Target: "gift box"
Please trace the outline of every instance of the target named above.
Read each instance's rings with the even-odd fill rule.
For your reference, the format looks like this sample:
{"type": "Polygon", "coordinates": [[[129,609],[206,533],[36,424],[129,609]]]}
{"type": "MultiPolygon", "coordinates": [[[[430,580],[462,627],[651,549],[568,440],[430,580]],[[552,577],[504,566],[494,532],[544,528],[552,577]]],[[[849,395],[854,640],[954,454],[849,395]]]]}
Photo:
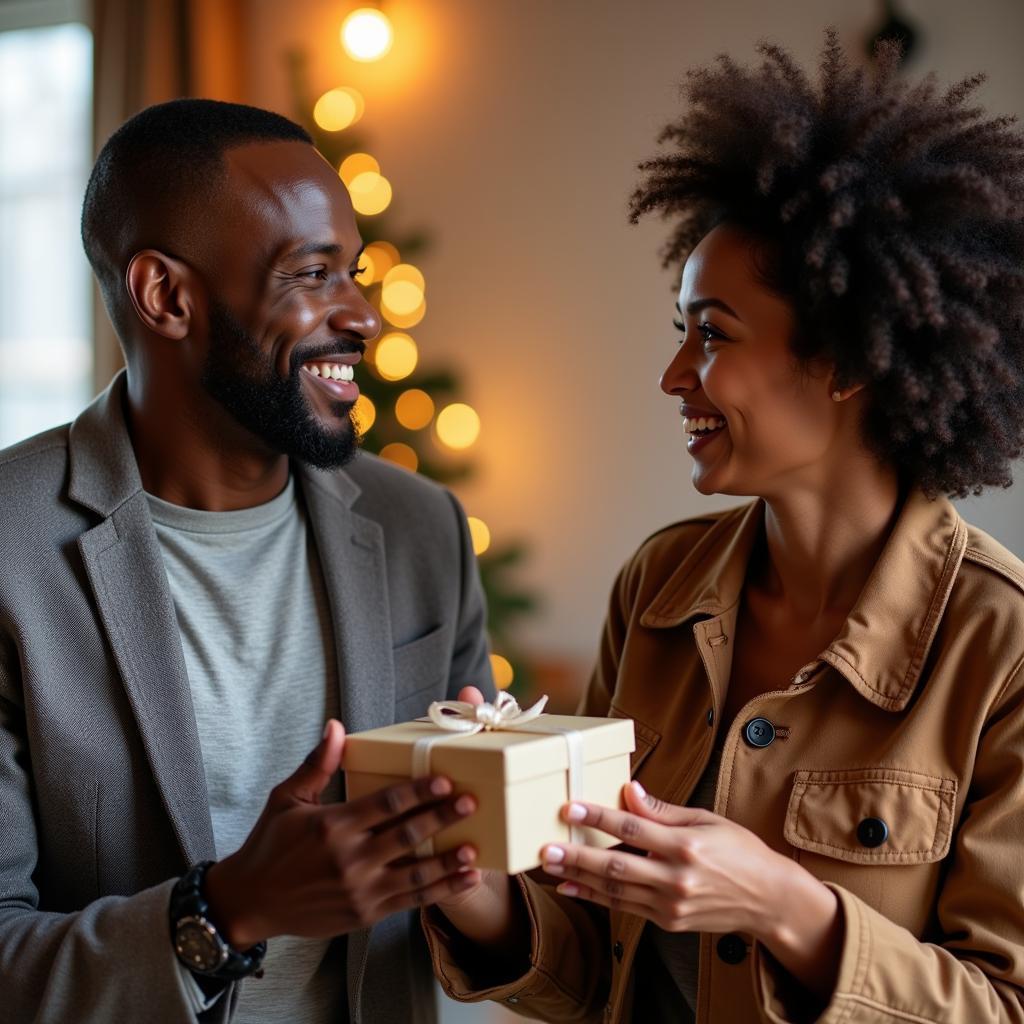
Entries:
{"type": "Polygon", "coordinates": [[[607,848],[619,841],[603,832],[565,823],[559,813],[569,799],[622,807],[622,788],[630,779],[630,755],[635,746],[632,720],[539,714],[520,712],[513,699],[503,693],[497,705],[478,708],[452,701],[431,706],[431,717],[346,736],[343,760],[348,801],[420,775],[444,775],[451,779],[457,793],[470,793],[477,799],[477,812],[442,831],[417,853],[443,852],[468,842],[477,849],[479,867],[517,873],[539,866],[542,846],[554,842],[578,842],[607,848]],[[463,718],[460,724],[444,721],[457,706],[463,718]],[[479,721],[490,717],[496,724],[479,721]]]}

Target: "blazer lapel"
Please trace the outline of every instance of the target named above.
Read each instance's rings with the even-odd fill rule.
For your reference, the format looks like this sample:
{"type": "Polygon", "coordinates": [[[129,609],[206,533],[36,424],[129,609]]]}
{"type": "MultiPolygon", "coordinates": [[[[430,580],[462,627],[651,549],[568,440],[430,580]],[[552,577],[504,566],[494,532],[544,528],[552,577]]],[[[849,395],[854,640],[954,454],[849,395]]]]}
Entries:
{"type": "Polygon", "coordinates": [[[122,408],[123,374],[72,424],[70,496],[105,518],[79,538],[78,544],[104,631],[111,647],[156,783],[187,864],[216,856],[202,756],[174,608],[161,555],[124,422],[122,408]]]}
{"type": "Polygon", "coordinates": [[[352,511],[351,504],[360,492],[357,485],[345,474],[324,475],[296,465],[319,557],[330,607],[339,677],[342,720],[348,732],[358,732],[394,723],[395,684],[391,644],[391,629],[383,532],[379,524],[352,511]]]}

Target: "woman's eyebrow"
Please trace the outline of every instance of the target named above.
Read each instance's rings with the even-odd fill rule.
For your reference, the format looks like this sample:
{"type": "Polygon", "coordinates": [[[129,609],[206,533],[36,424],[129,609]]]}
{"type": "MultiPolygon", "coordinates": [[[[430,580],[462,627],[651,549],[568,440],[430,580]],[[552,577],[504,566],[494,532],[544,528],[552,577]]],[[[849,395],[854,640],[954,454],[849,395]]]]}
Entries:
{"type": "MultiPolygon", "coordinates": [[[[725,313],[738,321],[743,322],[733,309],[720,299],[708,297],[710,298],[697,299],[693,300],[687,304],[686,311],[688,315],[695,315],[706,309],[711,308],[717,309],[725,313]]],[[[682,312],[677,301],[676,307],[677,311],[682,312]]]]}

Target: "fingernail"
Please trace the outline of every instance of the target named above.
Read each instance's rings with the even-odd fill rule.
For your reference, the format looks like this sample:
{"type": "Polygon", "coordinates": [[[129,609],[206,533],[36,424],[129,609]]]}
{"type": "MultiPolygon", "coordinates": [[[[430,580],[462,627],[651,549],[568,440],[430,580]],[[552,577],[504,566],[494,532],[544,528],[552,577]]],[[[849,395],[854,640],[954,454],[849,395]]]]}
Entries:
{"type": "Polygon", "coordinates": [[[577,885],[570,883],[562,883],[557,887],[556,891],[561,894],[568,896],[577,896],[579,893],[579,889],[577,885]]]}
{"type": "Polygon", "coordinates": [[[586,817],[586,809],[582,805],[575,803],[571,803],[567,809],[566,816],[569,821],[580,822],[586,817]]]}
{"type": "Polygon", "coordinates": [[[647,794],[643,786],[638,781],[634,780],[631,785],[635,794],[641,799],[646,799],[647,794]]]}
{"type": "Polygon", "coordinates": [[[451,792],[451,784],[449,780],[443,777],[439,777],[432,780],[430,787],[431,793],[438,796],[444,796],[451,792]]]}
{"type": "Polygon", "coordinates": [[[469,795],[463,795],[455,802],[455,809],[459,814],[466,815],[472,813],[475,808],[475,801],[473,797],[469,795]]]}
{"type": "Polygon", "coordinates": [[[476,854],[474,849],[469,846],[464,846],[459,848],[456,854],[458,860],[464,864],[471,864],[475,859],[476,854]]]}
{"type": "Polygon", "coordinates": [[[565,856],[564,850],[556,846],[547,846],[543,852],[543,858],[546,863],[553,864],[563,863],[565,856]]]}
{"type": "Polygon", "coordinates": [[[326,723],[323,731],[322,738],[326,738],[330,730],[331,724],[330,718],[326,723]]]}

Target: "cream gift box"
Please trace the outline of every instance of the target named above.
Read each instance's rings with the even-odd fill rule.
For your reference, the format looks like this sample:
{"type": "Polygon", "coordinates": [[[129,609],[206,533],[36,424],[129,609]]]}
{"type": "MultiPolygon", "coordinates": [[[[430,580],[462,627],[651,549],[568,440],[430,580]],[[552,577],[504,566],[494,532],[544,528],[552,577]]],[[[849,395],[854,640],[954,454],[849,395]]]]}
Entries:
{"type": "MultiPolygon", "coordinates": [[[[554,715],[531,716],[526,722],[472,732],[445,731],[436,722],[438,708],[453,708],[459,702],[443,702],[430,708],[435,718],[413,721],[346,736],[343,760],[349,801],[417,775],[444,775],[451,779],[457,793],[468,792],[477,798],[478,810],[437,835],[432,848],[439,853],[468,842],[478,850],[477,866],[514,874],[539,866],[541,849],[546,843],[575,841],[608,848],[619,841],[605,833],[564,823],[560,816],[561,807],[572,798],[614,807],[622,806],[622,787],[630,779],[630,755],[635,746],[632,720],[554,715]]],[[[515,707],[511,720],[529,715],[515,707]]],[[[504,693],[505,700],[505,709],[516,703],[504,693]]]]}

